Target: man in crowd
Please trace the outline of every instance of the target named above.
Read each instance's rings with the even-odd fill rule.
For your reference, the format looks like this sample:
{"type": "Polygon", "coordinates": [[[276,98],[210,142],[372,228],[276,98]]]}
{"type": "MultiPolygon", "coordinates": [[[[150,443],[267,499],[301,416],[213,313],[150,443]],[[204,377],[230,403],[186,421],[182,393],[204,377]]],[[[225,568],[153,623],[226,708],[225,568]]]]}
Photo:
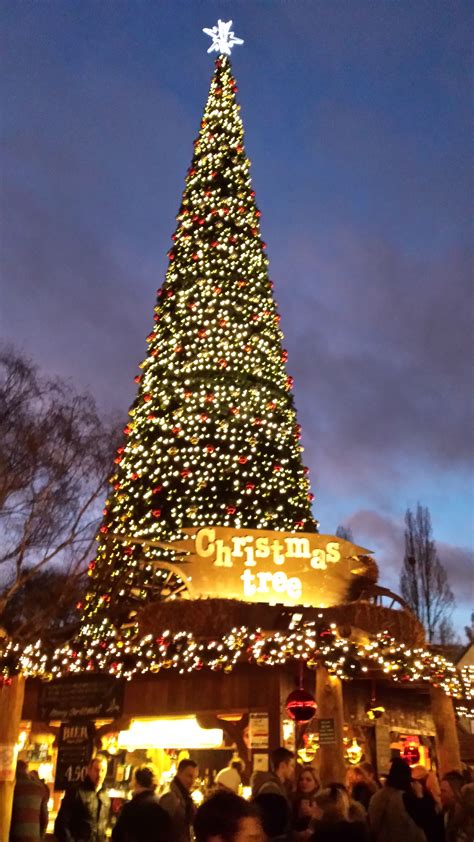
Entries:
{"type": "Polygon", "coordinates": [[[196,762],[190,759],[182,759],[178,766],[177,773],[171,782],[169,791],[163,794],[160,800],[160,805],[168,813],[171,818],[173,830],[178,842],[193,842],[192,828],[195,812],[195,807],[190,794],[198,775],[198,767],[196,762]]]}
{"type": "Polygon", "coordinates": [[[254,797],[261,794],[274,794],[281,795],[288,801],[290,796],[295,776],[296,766],[295,758],[293,753],[284,747],[280,747],[271,752],[271,761],[273,772],[259,772],[255,774],[252,784],[252,794],[254,797]]]}
{"type": "Polygon", "coordinates": [[[196,842],[263,842],[264,836],[256,808],[244,799],[229,791],[222,790],[217,792],[201,805],[197,811],[194,824],[196,842]]]}
{"type": "Polygon", "coordinates": [[[135,769],[134,776],[133,799],[124,804],[112,834],[112,842],[174,842],[175,837],[170,816],[161,806],[155,792],[158,782],[156,770],[151,764],[145,764],[135,769]]]}
{"type": "Polygon", "coordinates": [[[54,831],[57,842],[82,842],[86,840],[90,842],[106,842],[106,833],[110,810],[110,799],[102,788],[106,776],[108,763],[105,756],[98,755],[90,761],[85,780],[69,789],[64,796],[56,819],[54,831]]]}
{"type": "Polygon", "coordinates": [[[18,759],[16,770],[16,780],[13,799],[12,815],[10,829],[10,842],[39,842],[45,834],[48,822],[48,792],[46,786],[38,779],[31,777],[28,773],[27,762],[18,759]]]}

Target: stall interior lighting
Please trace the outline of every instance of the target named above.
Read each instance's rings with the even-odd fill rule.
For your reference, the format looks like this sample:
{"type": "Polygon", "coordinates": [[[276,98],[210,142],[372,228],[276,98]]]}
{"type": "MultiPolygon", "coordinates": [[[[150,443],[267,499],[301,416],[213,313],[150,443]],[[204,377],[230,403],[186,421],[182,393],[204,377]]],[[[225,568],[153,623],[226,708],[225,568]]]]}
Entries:
{"type": "Polygon", "coordinates": [[[201,728],[194,717],[185,717],[176,719],[133,720],[128,730],[119,732],[118,746],[132,751],[139,748],[167,748],[171,749],[214,748],[222,746],[223,740],[223,729],[205,729],[201,728]]]}

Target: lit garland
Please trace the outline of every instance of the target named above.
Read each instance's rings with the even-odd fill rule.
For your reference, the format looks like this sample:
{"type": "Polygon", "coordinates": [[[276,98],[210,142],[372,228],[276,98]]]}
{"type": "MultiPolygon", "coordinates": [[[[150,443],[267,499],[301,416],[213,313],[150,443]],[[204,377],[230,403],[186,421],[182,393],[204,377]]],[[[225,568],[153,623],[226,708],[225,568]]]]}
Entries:
{"type": "Polygon", "coordinates": [[[22,649],[9,641],[0,650],[0,674],[6,679],[17,672],[51,679],[79,673],[106,673],[127,679],[148,673],[157,673],[164,669],[175,669],[181,674],[207,669],[229,672],[240,662],[273,667],[293,661],[304,662],[308,668],[315,669],[320,662],[333,674],[345,680],[364,676],[371,669],[381,670],[394,682],[426,682],[442,688],[448,695],[460,698],[463,694],[461,677],[454,666],[441,655],[419,647],[414,648],[397,642],[386,632],[378,634],[366,643],[356,643],[339,636],[335,627],[306,622],[287,632],[266,633],[259,629],[252,631],[245,627],[234,628],[220,640],[197,638],[184,631],[173,636],[166,630],[158,637],[146,636],[135,642],[125,641],[114,628],[103,621],[100,639],[87,636],[87,627],[83,629],[83,636],[74,645],[67,644],[47,654],[42,652],[40,643],[22,649]]]}
{"type": "Polygon", "coordinates": [[[456,711],[459,717],[474,719],[474,665],[465,665],[459,671],[462,688],[462,698],[456,702],[456,711]]]}

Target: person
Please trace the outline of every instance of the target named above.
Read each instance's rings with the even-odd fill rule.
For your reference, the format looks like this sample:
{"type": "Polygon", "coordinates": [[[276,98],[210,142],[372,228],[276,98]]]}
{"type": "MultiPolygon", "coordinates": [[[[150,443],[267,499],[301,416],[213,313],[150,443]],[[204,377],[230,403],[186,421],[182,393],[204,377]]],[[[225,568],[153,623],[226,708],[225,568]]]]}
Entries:
{"type": "Polygon", "coordinates": [[[351,799],[361,804],[367,813],[370,801],[372,796],[377,790],[375,783],[371,783],[369,778],[364,769],[360,766],[354,766],[347,769],[346,779],[348,791],[351,799]]]}
{"type": "Polygon", "coordinates": [[[313,833],[309,838],[311,842],[368,842],[368,829],[365,821],[350,821],[349,816],[349,807],[350,801],[347,791],[343,787],[333,784],[318,792],[315,797],[315,820],[312,824],[313,833]]]}
{"type": "Polygon", "coordinates": [[[460,816],[459,829],[457,833],[456,842],[471,842],[474,838],[474,783],[468,783],[461,788],[460,811],[460,816]]]}
{"type": "Polygon", "coordinates": [[[218,788],[228,789],[238,795],[242,782],[241,774],[243,765],[241,759],[233,759],[228,766],[222,769],[217,773],[215,781],[218,788]]]}
{"type": "Polygon", "coordinates": [[[362,761],[359,765],[361,769],[365,772],[367,777],[373,788],[376,792],[382,785],[380,780],[373,765],[368,761],[362,761]]]}
{"type": "Polygon", "coordinates": [[[264,793],[273,793],[281,795],[289,802],[289,794],[295,777],[296,763],[293,753],[284,747],[280,747],[272,751],[271,758],[272,772],[257,772],[254,776],[252,783],[252,796],[255,797],[259,794],[264,793]]]}
{"type": "Polygon", "coordinates": [[[412,768],[411,772],[413,781],[418,783],[422,790],[422,804],[423,814],[422,826],[426,836],[427,842],[443,842],[445,838],[440,793],[438,781],[435,774],[422,765],[417,765],[412,768]]]}
{"type": "Polygon", "coordinates": [[[256,806],[230,791],[221,790],[214,794],[198,808],[194,822],[194,829],[196,842],[265,842],[261,823],[256,806]]]}
{"type": "Polygon", "coordinates": [[[13,797],[12,814],[10,828],[10,842],[38,842],[43,838],[47,828],[48,820],[48,796],[45,786],[37,779],[28,774],[28,767],[26,761],[18,760],[16,768],[16,779],[13,797]]]}
{"type": "Polygon", "coordinates": [[[259,812],[263,829],[267,842],[289,842],[291,830],[291,813],[289,805],[286,799],[280,794],[269,792],[261,792],[251,801],[257,808],[259,812]]]}
{"type": "Polygon", "coordinates": [[[157,772],[151,764],[145,764],[134,770],[134,783],[132,800],[124,804],[112,832],[112,842],[173,842],[174,837],[171,819],[169,815],[161,806],[155,792],[158,782],[157,772]]]}
{"type": "Polygon", "coordinates": [[[370,801],[368,813],[369,824],[373,842],[426,842],[426,837],[419,823],[420,819],[416,804],[419,794],[414,793],[411,788],[411,769],[402,758],[393,758],[385,786],[374,794],[370,801]]]}
{"type": "Polygon", "coordinates": [[[444,818],[445,836],[446,842],[456,842],[456,838],[460,824],[461,802],[461,789],[465,783],[464,778],[461,772],[453,770],[443,776],[440,787],[444,818]]]}
{"type": "Polygon", "coordinates": [[[159,804],[168,813],[171,818],[173,830],[178,842],[192,842],[192,827],[195,814],[195,806],[190,794],[198,775],[198,765],[194,760],[187,758],[180,761],[178,765],[177,772],[170,785],[169,790],[162,795],[159,804]]]}
{"type": "Polygon", "coordinates": [[[293,806],[293,828],[298,838],[303,839],[303,832],[308,830],[311,820],[314,815],[315,797],[320,787],[319,779],[314,768],[310,766],[303,766],[298,772],[296,788],[296,794],[293,806]]]}
{"type": "Polygon", "coordinates": [[[54,832],[57,842],[105,842],[110,810],[110,800],[103,788],[108,766],[107,758],[103,755],[96,755],[89,763],[84,781],[75,785],[66,791],[61,803],[54,827],[54,832]]]}

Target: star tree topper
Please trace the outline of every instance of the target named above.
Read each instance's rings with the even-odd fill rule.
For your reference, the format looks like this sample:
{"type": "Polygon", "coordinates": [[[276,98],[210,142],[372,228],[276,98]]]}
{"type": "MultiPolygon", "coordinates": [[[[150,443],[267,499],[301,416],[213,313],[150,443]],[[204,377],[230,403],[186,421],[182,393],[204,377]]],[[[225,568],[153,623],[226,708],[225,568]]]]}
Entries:
{"type": "Polygon", "coordinates": [[[217,25],[212,28],[204,28],[203,32],[211,37],[213,41],[207,52],[209,53],[214,50],[220,54],[230,55],[231,49],[234,45],[241,45],[245,42],[241,39],[236,37],[233,31],[231,31],[232,21],[224,22],[219,19],[217,25]]]}

